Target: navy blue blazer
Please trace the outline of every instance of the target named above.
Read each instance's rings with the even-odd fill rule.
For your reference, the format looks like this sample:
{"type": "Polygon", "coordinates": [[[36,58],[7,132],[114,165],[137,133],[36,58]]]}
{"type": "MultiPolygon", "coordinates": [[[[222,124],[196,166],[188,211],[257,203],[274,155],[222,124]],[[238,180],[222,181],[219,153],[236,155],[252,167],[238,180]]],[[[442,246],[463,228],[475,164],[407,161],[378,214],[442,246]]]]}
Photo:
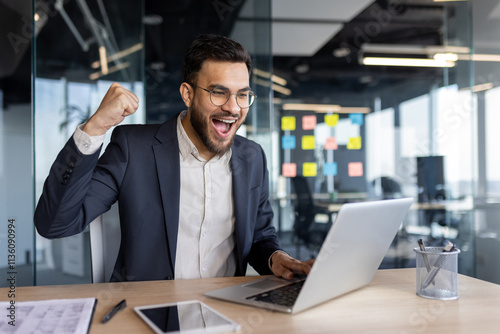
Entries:
{"type": "MultiPolygon", "coordinates": [[[[176,116],[165,123],[154,125],[125,125],[116,127],[112,135],[111,141],[100,159],[99,151],[91,155],[82,155],[71,137],[56,159],[45,182],[42,194],[35,211],[34,221],[39,234],[48,238],[66,237],[82,232],[90,222],[110,208],[118,200],[121,230],[121,245],[111,281],[129,281],[173,279],[174,274],[179,216],[180,184],[180,170],[179,151],[176,127],[176,116]]],[[[273,213],[268,198],[269,193],[268,174],[264,152],[258,144],[240,136],[236,136],[232,149],[231,163],[233,183],[233,195],[235,218],[235,233],[237,266],[236,275],[244,275],[248,262],[261,274],[271,274],[268,264],[269,255],[281,248],[272,223],[273,213]]]]}

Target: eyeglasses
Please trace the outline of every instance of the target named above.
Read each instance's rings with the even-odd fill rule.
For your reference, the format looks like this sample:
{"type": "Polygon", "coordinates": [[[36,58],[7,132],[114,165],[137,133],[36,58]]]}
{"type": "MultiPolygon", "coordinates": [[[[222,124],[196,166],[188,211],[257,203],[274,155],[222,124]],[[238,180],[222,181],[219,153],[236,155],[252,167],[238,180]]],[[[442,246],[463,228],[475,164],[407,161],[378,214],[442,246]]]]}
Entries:
{"type": "Polygon", "coordinates": [[[210,100],[212,104],[219,107],[225,105],[229,101],[230,97],[234,94],[236,98],[236,102],[240,108],[245,109],[250,107],[256,99],[256,95],[251,91],[243,91],[232,93],[229,90],[221,88],[214,88],[213,90],[209,90],[202,87],[196,85],[190,84],[191,86],[199,88],[205,91],[210,93],[210,100]]]}

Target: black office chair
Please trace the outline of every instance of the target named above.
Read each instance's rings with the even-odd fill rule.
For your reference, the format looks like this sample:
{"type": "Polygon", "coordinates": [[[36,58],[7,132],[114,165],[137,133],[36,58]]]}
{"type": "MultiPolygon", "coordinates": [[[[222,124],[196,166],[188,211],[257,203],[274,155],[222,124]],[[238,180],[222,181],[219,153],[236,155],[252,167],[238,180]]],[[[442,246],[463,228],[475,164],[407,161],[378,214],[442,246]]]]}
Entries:
{"type": "Polygon", "coordinates": [[[295,221],[293,229],[294,235],[294,239],[297,249],[297,257],[300,258],[300,246],[303,245],[310,251],[311,258],[315,258],[325,238],[332,223],[331,216],[332,213],[327,210],[327,208],[320,207],[315,204],[311,191],[306,178],[302,176],[297,176],[292,178],[292,184],[296,194],[296,199],[294,205],[295,217],[295,221]],[[320,223],[316,222],[316,215],[325,213],[328,217],[328,223],[320,223]]]}

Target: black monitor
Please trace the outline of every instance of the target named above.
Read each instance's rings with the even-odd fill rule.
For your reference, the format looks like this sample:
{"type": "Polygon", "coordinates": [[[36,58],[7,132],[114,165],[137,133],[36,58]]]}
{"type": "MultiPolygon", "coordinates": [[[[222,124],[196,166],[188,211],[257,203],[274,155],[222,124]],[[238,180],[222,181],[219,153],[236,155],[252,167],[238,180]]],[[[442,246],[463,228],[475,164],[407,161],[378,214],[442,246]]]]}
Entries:
{"type": "Polygon", "coordinates": [[[444,200],[446,197],[445,192],[445,188],[443,156],[426,156],[422,157],[417,157],[417,173],[418,195],[418,202],[427,202],[444,200]]]}

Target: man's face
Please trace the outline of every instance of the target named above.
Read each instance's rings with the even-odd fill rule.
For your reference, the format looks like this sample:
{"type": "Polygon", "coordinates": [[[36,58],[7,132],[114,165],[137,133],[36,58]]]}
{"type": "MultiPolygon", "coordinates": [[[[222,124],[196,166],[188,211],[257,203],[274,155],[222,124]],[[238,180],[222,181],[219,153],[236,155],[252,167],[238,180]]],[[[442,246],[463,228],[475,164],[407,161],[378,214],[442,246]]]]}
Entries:
{"type": "MultiPolygon", "coordinates": [[[[193,101],[189,109],[191,124],[202,143],[209,152],[213,154],[219,154],[228,151],[234,140],[237,130],[244,121],[248,112],[248,108],[241,109],[236,102],[236,95],[232,94],[226,104],[222,106],[217,106],[213,105],[210,99],[210,93],[202,89],[193,86],[194,96],[193,101]]],[[[228,90],[232,93],[250,90],[249,83],[249,74],[245,63],[238,63],[211,61],[205,61],[199,73],[195,84],[208,90],[212,90],[215,88],[228,90]]]]}

